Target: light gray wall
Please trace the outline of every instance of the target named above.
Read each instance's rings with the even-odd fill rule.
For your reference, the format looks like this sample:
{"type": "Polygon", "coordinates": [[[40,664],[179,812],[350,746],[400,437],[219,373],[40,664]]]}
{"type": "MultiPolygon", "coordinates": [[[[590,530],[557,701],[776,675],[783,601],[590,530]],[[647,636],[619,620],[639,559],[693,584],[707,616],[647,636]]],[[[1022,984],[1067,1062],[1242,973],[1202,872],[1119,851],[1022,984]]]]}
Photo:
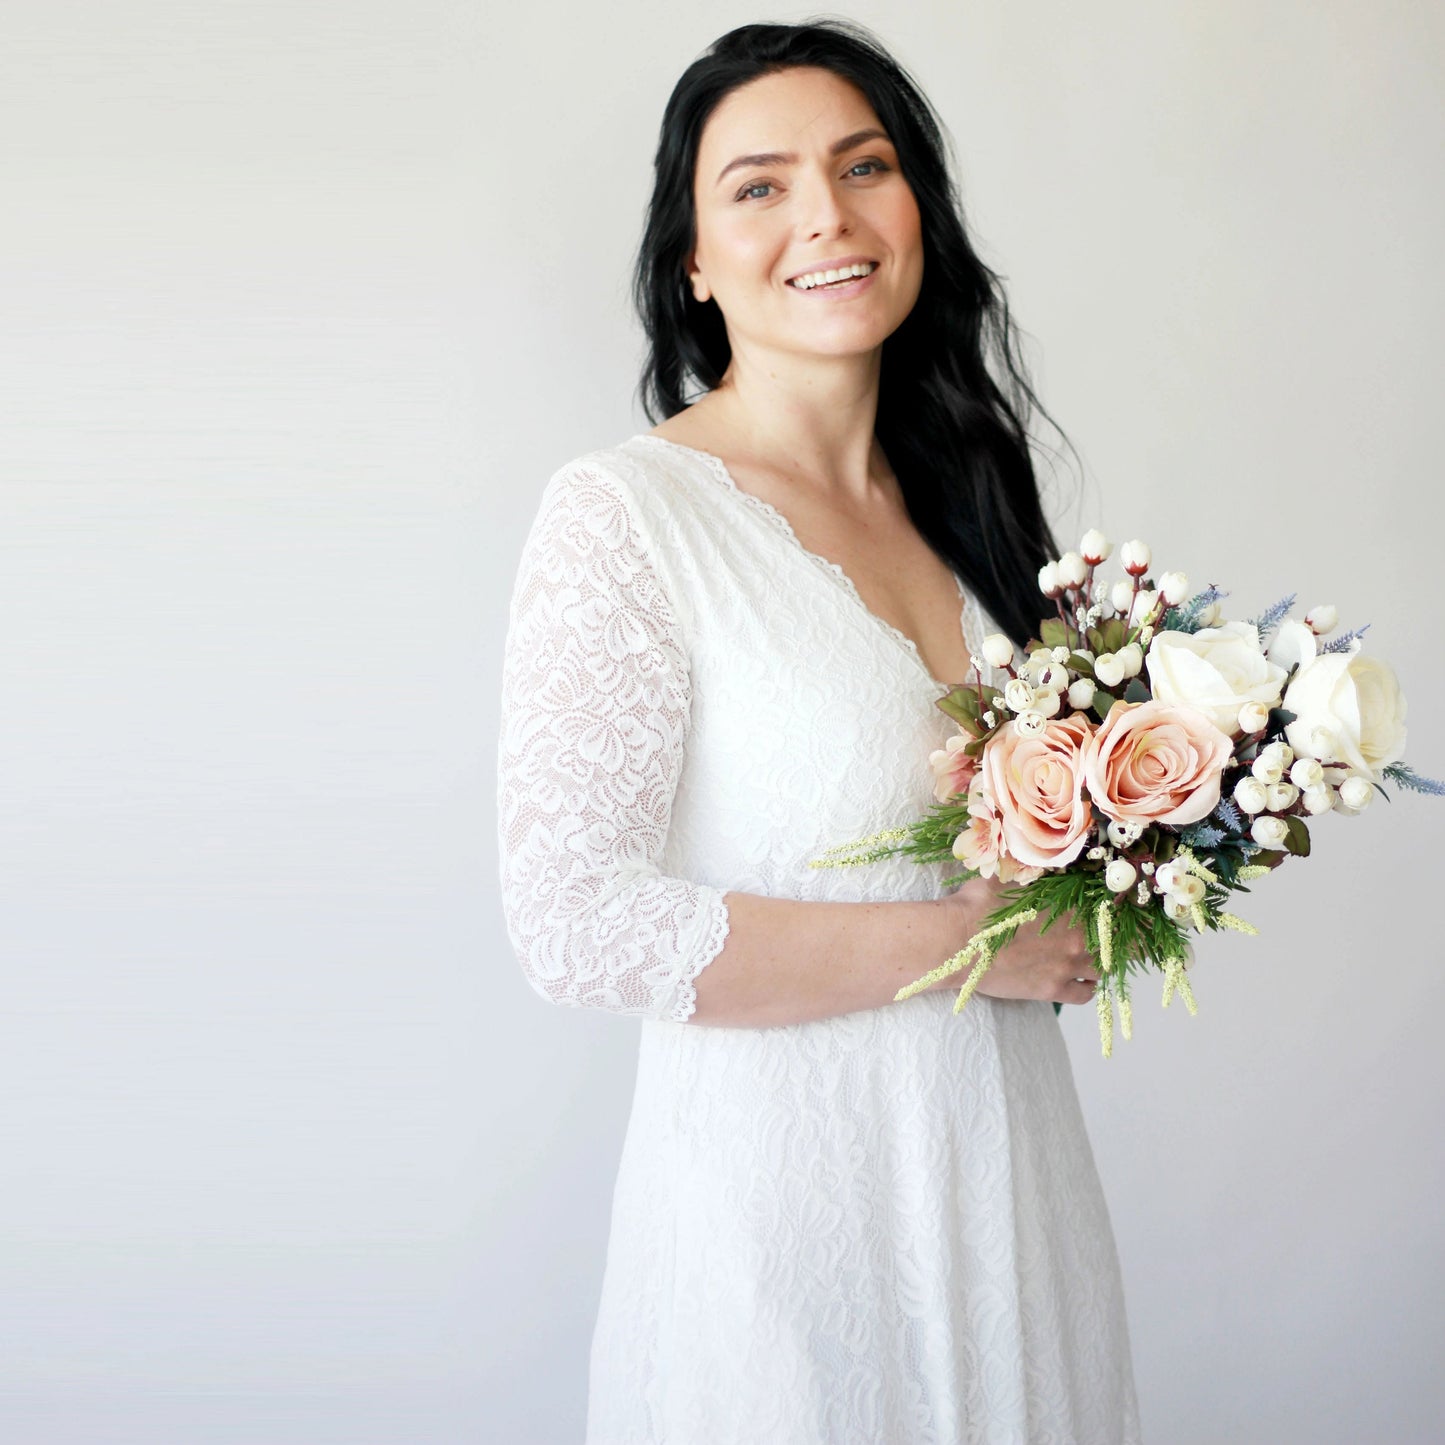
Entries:
{"type": "MultiPolygon", "coordinates": [[[[639,342],[625,296],[663,101],[686,63],[729,25],[766,17],[734,4],[479,8],[446,4],[66,5],[9,9],[0,54],[0,384],[0,679],[6,779],[0,818],[0,1437],[13,1440],[428,1445],[580,1441],[588,1345],[637,1039],[634,1021],[545,1007],[510,956],[496,899],[492,767],[504,613],[519,550],[545,478],[566,459],[646,426],[631,404],[639,342]]],[[[956,138],[967,209],[986,259],[1004,274],[1044,398],[1085,456],[1086,494],[1052,493],[1062,530],[1146,536],[1160,561],[1233,589],[1233,614],[1246,617],[1286,591],[1337,604],[1409,691],[1412,760],[1442,772],[1434,598],[1442,514],[1434,422],[1441,390],[1445,24],[1438,9],[1396,3],[1038,4],[855,5],[921,80],[956,138]]],[[[1199,1017],[1142,1004],[1133,1041],[1101,1060],[1091,1010],[1062,1015],[1124,1264],[1146,1436],[1161,1445],[1434,1440],[1442,1412],[1441,1067],[1436,801],[1407,796],[1316,828],[1317,853],[1245,901],[1260,939],[1212,938],[1198,951],[1199,1017]]]]}

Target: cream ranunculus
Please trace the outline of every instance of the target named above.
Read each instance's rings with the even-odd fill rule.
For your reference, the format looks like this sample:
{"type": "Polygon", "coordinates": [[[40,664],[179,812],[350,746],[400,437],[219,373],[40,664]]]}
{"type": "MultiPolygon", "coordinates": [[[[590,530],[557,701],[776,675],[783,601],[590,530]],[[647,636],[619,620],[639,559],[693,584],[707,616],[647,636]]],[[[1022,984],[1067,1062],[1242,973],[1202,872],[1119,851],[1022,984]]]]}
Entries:
{"type": "Polygon", "coordinates": [[[1278,705],[1286,674],[1282,668],[1268,660],[1261,649],[1257,627],[1249,622],[1232,621],[1191,634],[1169,630],[1156,634],[1145,660],[1154,699],[1194,707],[1205,713],[1215,725],[1231,737],[1240,736],[1239,713],[1246,702],[1258,702],[1268,708],[1278,705]]]}
{"type": "Polygon", "coordinates": [[[1384,767],[1403,758],[1406,742],[1406,700],[1390,665],[1366,655],[1339,653],[1321,653],[1300,667],[1284,694],[1283,706],[1297,716],[1284,730],[1290,744],[1298,754],[1346,765],[1381,782],[1384,767]]]}

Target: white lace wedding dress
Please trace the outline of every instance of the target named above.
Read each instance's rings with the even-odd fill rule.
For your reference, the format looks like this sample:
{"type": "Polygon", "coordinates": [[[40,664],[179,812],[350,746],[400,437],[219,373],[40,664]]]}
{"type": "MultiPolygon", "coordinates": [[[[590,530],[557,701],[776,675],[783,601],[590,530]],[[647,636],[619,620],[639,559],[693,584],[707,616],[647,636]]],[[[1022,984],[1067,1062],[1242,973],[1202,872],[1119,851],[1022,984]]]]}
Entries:
{"type": "MultiPolygon", "coordinates": [[[[809,869],[823,849],[918,815],[933,797],[928,756],[955,728],[933,704],[942,691],[910,640],[867,608],[843,570],[803,548],[781,513],[735,484],[719,458],[648,433],[577,458],[549,479],[516,576],[506,650],[498,769],[502,896],[509,934],[531,985],[550,1001],[642,1018],[635,1094],[612,1205],[610,1241],[591,1353],[587,1445],[1109,1445],[1140,1439],[1125,1313],[1112,1230],[1053,1005],[975,996],[958,1016],[949,991],[801,1025],[723,1029],[691,1022],[695,979],[725,944],[727,889],[816,901],[938,898],[946,869],[896,859],[855,869],[809,869]]],[[[962,627],[974,651],[992,625],[960,585],[962,627]]]]}

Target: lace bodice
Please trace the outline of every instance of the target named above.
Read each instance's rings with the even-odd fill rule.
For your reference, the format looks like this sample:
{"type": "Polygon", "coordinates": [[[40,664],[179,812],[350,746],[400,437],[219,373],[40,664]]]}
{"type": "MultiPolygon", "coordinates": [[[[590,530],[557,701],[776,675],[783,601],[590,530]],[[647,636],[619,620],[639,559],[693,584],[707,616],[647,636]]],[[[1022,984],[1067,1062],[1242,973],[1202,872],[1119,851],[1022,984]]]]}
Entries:
{"type": "MultiPolygon", "coordinates": [[[[554,1002],[684,1022],[694,1010],[696,975],[722,948],[728,929],[726,889],[796,897],[935,896],[940,873],[879,866],[866,878],[806,870],[806,860],[825,846],[900,821],[927,802],[932,787],[927,755],[954,728],[929,705],[945,688],[930,677],[913,640],[869,610],[842,568],[804,549],[781,512],[735,484],[720,458],[644,433],[622,446],[581,457],[551,476],[526,543],[514,588],[504,667],[499,782],[502,895],[512,941],[531,985],[554,1002]],[[892,718],[890,757],[875,758],[871,741],[892,718]]],[[[960,625],[971,642],[986,629],[960,583],[960,625]]]]}

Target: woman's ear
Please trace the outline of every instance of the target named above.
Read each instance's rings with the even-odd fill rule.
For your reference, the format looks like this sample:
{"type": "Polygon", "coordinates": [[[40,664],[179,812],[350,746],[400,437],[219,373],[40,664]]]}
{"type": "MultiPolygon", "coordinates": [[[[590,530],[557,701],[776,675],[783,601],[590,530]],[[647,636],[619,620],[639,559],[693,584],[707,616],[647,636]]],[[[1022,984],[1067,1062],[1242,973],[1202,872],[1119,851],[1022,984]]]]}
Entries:
{"type": "Polygon", "coordinates": [[[696,264],[695,249],[686,258],[685,266],[695,298],[700,303],[704,303],[710,299],[711,295],[710,289],[696,264]]]}

